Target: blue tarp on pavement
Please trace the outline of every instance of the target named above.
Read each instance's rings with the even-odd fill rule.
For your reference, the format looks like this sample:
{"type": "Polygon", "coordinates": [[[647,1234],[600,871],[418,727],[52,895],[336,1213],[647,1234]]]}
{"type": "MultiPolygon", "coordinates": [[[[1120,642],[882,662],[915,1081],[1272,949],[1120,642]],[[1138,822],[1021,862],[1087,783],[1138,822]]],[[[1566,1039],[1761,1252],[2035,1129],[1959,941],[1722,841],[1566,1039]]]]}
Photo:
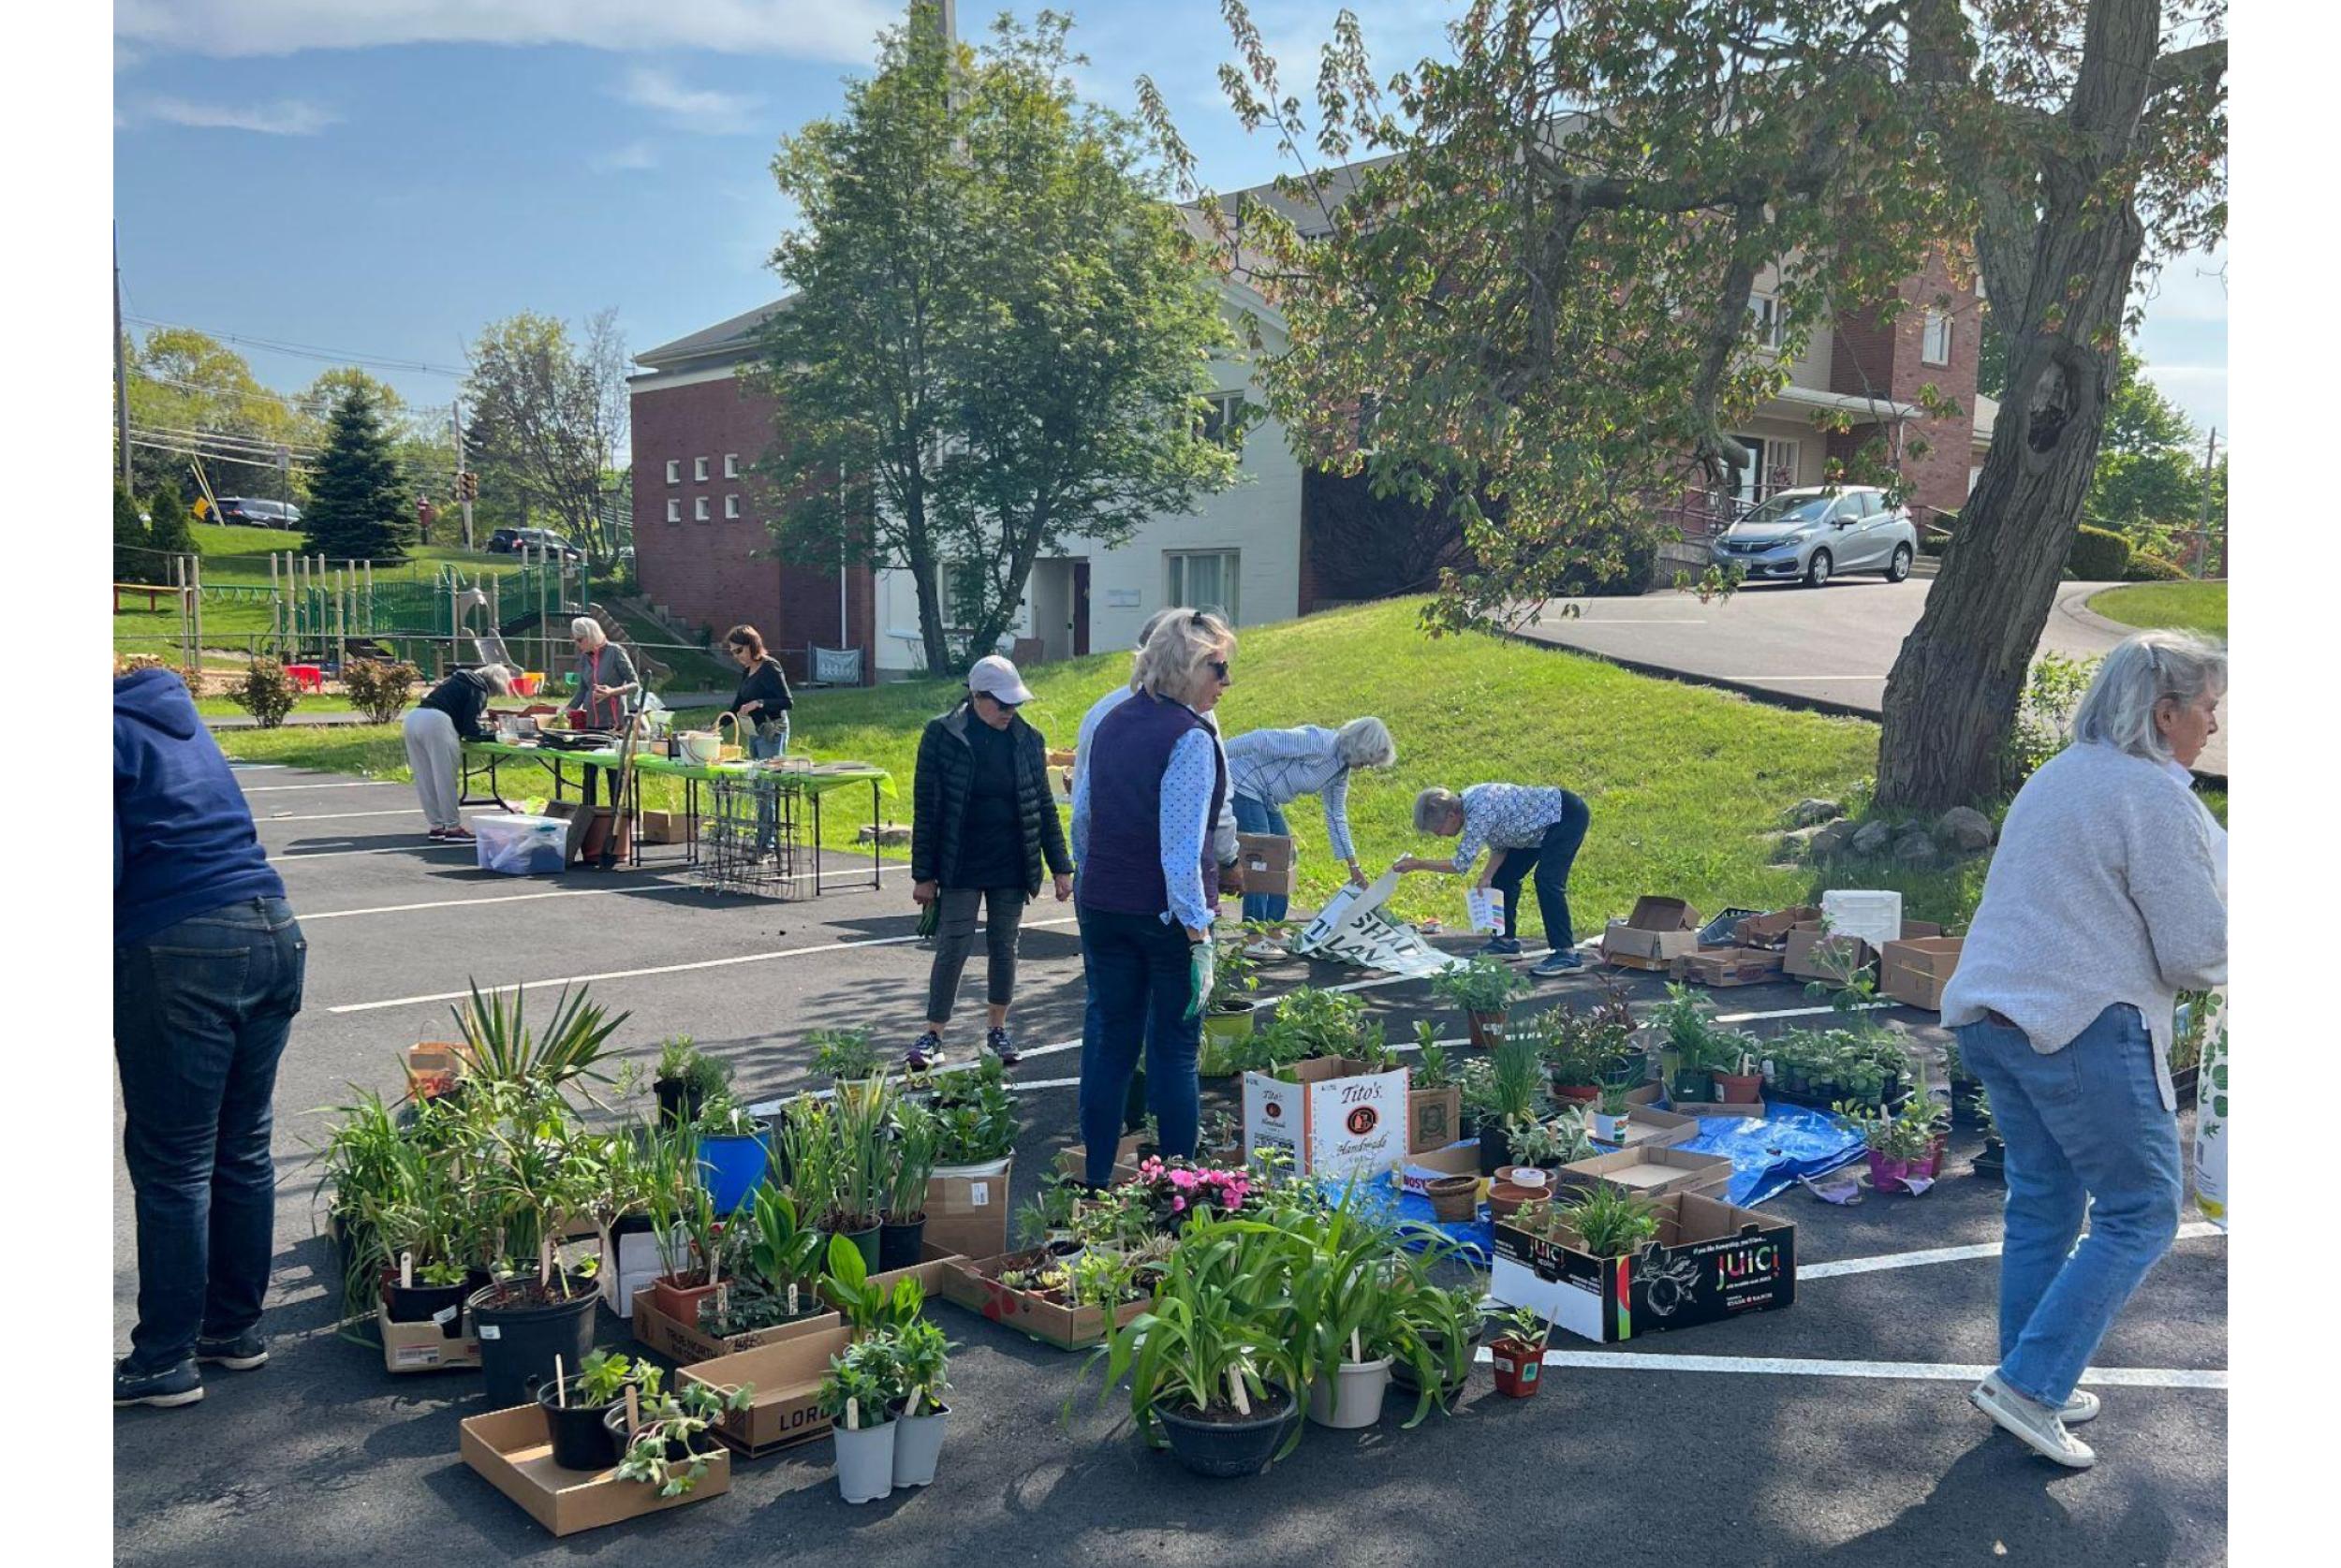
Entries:
{"type": "Polygon", "coordinates": [[[1681,1147],[1695,1151],[1728,1155],[1733,1162],[1733,1176],[1726,1193],[1731,1204],[1754,1208],[1805,1177],[1818,1176],[1860,1158],[1864,1145],[1859,1133],[1838,1126],[1826,1112],[1774,1102],[1762,1121],[1726,1117],[1701,1118],[1701,1134],[1681,1147]]]}

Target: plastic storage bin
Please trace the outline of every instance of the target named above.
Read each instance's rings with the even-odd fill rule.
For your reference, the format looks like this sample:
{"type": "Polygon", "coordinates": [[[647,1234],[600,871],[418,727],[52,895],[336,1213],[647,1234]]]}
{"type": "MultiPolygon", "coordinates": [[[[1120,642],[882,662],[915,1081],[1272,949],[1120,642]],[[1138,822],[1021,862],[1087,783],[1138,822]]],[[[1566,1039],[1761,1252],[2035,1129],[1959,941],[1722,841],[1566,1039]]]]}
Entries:
{"type": "Polygon", "coordinates": [[[1827,890],[1821,898],[1824,925],[1831,933],[1857,936],[1877,949],[1902,938],[1902,895],[1896,890],[1827,890]]]}
{"type": "Polygon", "coordinates": [[[470,825],[477,837],[477,865],[482,870],[515,875],[556,873],[564,870],[570,823],[565,819],[523,814],[507,814],[476,818],[470,825]]]}

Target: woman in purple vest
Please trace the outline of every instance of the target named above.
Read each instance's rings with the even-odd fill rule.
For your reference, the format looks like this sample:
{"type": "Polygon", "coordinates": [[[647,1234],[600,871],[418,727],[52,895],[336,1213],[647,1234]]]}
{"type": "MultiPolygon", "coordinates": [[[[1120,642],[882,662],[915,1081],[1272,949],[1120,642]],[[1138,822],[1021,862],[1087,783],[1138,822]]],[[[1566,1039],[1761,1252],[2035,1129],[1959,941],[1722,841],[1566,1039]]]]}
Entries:
{"type": "Polygon", "coordinates": [[[1079,783],[1074,813],[1088,826],[1075,894],[1089,995],[1080,1087],[1080,1118],[1091,1186],[1109,1183],[1131,1077],[1143,1053],[1148,1099],[1165,1158],[1192,1158],[1200,1122],[1197,1059],[1218,877],[1207,840],[1229,789],[1224,758],[1204,718],[1228,686],[1235,637],[1216,616],[1184,608],[1165,617],[1138,656],[1134,683],[1141,689],[1097,725],[1091,759],[1079,783]]]}

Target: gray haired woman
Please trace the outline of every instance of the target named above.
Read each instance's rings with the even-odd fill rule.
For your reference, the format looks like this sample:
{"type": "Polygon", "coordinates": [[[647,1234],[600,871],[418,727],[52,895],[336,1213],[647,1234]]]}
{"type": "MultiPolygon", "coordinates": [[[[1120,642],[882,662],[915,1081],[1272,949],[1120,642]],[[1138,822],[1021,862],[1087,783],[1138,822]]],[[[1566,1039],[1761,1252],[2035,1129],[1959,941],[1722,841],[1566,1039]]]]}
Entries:
{"type": "Polygon", "coordinates": [[[576,691],[567,708],[573,726],[585,729],[610,730],[619,727],[632,705],[629,700],[640,689],[638,675],[624,647],[610,641],[599,622],[589,616],[580,616],[571,621],[571,632],[578,652],[576,691]]]}
{"type": "Polygon", "coordinates": [[[470,843],[475,836],[461,825],[458,805],[461,796],[462,741],[489,739],[490,731],[483,718],[490,697],[510,692],[513,673],[501,665],[488,664],[474,669],[457,671],[434,686],[403,720],[403,736],[411,773],[434,840],[470,843]]]}
{"type": "MultiPolygon", "coordinates": [[[[1394,740],[1382,719],[1368,716],[1351,720],[1336,731],[1318,725],[1248,731],[1227,741],[1225,746],[1237,825],[1244,832],[1285,836],[1290,833],[1282,808],[1305,793],[1318,796],[1332,853],[1347,864],[1352,883],[1362,887],[1369,881],[1358,860],[1347,816],[1347,796],[1352,770],[1393,766],[1398,755],[1394,740]]],[[[1284,920],[1289,903],[1283,895],[1245,893],[1242,912],[1246,922],[1284,920]]],[[[1246,950],[1254,957],[1269,957],[1274,950],[1261,943],[1246,950]]]]}
{"type": "Polygon", "coordinates": [[[2098,1397],[2075,1386],[2103,1334],[2175,1235],[2184,1189],[2169,1057],[2176,992],[2223,985],[2227,960],[2223,831],[2192,790],[2188,768],[2213,733],[2227,678],[2224,650],[2187,634],[2157,630],[2130,637],[2109,655],[2076,714],[2073,743],[2033,774],[2012,801],[1957,971],[1944,991],[1942,1022],[1957,1032],[1963,1062],[1982,1082],[2006,1154],[2005,1243],[2001,1261],[1997,1366],[1969,1395],[1974,1404],[2039,1454],[2072,1469],[2093,1465],[2095,1454],[2067,1429],[2098,1414],[2098,1397]]]}

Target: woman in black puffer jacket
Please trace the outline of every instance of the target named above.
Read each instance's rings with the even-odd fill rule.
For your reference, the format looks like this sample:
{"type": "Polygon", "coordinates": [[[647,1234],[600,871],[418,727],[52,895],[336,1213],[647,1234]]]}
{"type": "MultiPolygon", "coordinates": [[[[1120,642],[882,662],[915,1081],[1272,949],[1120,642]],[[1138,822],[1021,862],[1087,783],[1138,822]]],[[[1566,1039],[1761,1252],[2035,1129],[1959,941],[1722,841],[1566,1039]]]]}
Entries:
{"type": "Polygon", "coordinates": [[[979,901],[984,905],[988,966],[986,1047],[1006,1064],[1017,1059],[1006,1019],[1013,990],[1021,918],[1026,902],[1038,894],[1044,859],[1059,902],[1070,897],[1072,866],[1046,773],[1044,739],[1016,713],[1032,697],[1012,663],[997,654],[979,661],[968,676],[969,697],[950,712],[927,723],[916,763],[912,851],[913,896],[920,905],[940,903],[925,1028],[905,1057],[911,1070],[922,1070],[942,1058],[942,1033],[953,1011],[960,976],[973,943],[979,901]]]}

